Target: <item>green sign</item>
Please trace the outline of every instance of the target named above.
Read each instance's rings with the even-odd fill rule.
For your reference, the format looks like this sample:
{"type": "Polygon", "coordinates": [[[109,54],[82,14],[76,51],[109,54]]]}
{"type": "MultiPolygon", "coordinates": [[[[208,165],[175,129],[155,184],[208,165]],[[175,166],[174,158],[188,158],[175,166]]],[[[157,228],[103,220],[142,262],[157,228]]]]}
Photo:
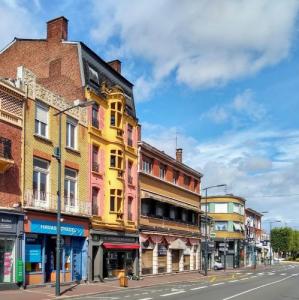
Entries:
{"type": "Polygon", "coordinates": [[[22,259],[18,259],[16,263],[16,282],[23,282],[23,267],[24,267],[22,259]]]}
{"type": "Polygon", "coordinates": [[[215,238],[216,237],[216,233],[215,232],[211,232],[210,235],[211,238],[215,238]]]}

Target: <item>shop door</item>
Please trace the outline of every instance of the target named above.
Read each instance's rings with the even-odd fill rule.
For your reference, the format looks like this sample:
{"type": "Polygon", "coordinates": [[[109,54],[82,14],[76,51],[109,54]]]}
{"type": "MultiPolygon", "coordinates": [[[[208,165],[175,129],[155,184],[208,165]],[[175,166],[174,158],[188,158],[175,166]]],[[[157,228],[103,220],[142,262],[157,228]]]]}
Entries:
{"type": "Polygon", "coordinates": [[[142,274],[146,275],[147,274],[152,274],[153,270],[153,250],[149,250],[143,249],[142,252],[142,274]]]}
{"type": "Polygon", "coordinates": [[[179,264],[180,250],[172,250],[172,271],[174,272],[178,272],[179,270],[179,264]]]}
{"type": "Polygon", "coordinates": [[[79,248],[74,248],[73,251],[73,280],[78,281],[80,281],[82,278],[82,250],[79,248]]]}

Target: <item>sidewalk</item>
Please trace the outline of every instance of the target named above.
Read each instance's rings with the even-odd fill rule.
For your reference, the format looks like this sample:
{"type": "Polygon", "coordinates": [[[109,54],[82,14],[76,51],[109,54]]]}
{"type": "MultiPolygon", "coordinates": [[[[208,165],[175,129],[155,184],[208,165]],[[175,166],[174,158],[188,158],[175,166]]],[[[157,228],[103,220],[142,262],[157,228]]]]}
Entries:
{"type": "MultiPolygon", "coordinates": [[[[58,299],[64,299],[101,293],[112,292],[126,289],[119,287],[118,279],[114,281],[109,281],[102,283],[76,284],[64,286],[61,287],[61,295],[58,299]]],[[[208,278],[199,273],[194,271],[195,272],[157,275],[149,277],[145,277],[140,280],[129,280],[129,288],[138,288],[179,282],[198,281],[208,278]]],[[[0,300],[15,300],[19,299],[26,300],[38,300],[55,299],[55,287],[50,287],[47,286],[43,287],[39,287],[22,290],[16,290],[0,291],[0,300]]],[[[208,276],[211,277],[225,276],[229,274],[245,271],[253,268],[244,268],[240,269],[236,269],[224,271],[209,271],[208,276]]],[[[258,269],[265,269],[265,266],[258,266],[258,269]]]]}

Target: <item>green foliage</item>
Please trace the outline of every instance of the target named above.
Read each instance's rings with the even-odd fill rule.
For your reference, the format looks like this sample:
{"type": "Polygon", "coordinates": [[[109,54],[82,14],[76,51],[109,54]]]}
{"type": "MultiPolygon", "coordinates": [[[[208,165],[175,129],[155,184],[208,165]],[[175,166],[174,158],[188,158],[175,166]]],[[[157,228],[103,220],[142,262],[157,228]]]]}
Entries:
{"type": "Polygon", "coordinates": [[[272,229],[271,234],[271,241],[272,247],[275,252],[280,252],[291,253],[292,258],[295,259],[299,256],[299,231],[288,227],[283,227],[285,228],[276,228],[272,229]]]}

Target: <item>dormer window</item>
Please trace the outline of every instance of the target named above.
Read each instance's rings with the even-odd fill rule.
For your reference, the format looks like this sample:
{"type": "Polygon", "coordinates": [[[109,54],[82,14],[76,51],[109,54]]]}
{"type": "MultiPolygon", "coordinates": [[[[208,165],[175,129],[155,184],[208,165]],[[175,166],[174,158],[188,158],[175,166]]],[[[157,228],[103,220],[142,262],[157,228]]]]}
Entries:
{"type": "Polygon", "coordinates": [[[94,83],[94,84],[99,85],[99,77],[98,73],[95,69],[90,66],[88,66],[89,76],[89,80],[94,83]]]}

